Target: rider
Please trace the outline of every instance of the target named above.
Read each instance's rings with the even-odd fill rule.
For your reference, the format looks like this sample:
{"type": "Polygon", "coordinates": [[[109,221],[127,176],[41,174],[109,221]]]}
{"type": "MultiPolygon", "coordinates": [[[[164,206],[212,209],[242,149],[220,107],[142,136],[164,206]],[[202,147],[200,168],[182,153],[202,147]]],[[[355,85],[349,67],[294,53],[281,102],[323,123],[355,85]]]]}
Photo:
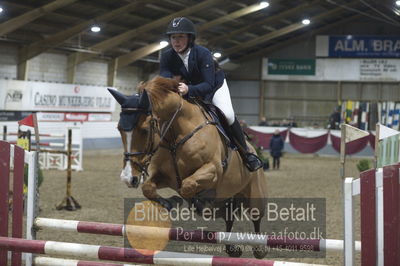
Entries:
{"type": "Polygon", "coordinates": [[[192,21],[185,17],[177,17],[170,22],[167,28],[166,34],[169,38],[172,48],[164,52],[161,57],[160,64],[160,75],[164,77],[171,78],[179,76],[184,82],[179,83],[178,89],[183,96],[190,98],[200,98],[207,102],[211,102],[223,112],[229,124],[231,131],[236,143],[239,147],[239,151],[243,160],[250,171],[254,171],[262,167],[263,163],[255,154],[249,152],[246,143],[244,134],[238,120],[235,116],[230,96],[229,89],[222,70],[216,70],[211,52],[206,48],[199,45],[195,44],[196,33],[194,25],[192,21]]]}

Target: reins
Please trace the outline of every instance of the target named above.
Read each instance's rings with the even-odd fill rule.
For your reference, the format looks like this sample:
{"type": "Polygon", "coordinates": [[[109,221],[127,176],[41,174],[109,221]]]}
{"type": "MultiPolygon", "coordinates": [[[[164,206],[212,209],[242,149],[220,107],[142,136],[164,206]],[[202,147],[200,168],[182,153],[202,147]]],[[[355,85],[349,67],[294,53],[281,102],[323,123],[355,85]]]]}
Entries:
{"type": "MultiPolygon", "coordinates": [[[[174,113],[172,117],[169,121],[166,127],[164,125],[166,124],[164,123],[160,130],[160,142],[164,140],[165,135],[168,131],[176,117],[178,113],[182,110],[183,104],[183,98],[181,97],[181,100],[180,105],[174,113]]],[[[180,94],[178,95],[182,96],[180,94]]]]}

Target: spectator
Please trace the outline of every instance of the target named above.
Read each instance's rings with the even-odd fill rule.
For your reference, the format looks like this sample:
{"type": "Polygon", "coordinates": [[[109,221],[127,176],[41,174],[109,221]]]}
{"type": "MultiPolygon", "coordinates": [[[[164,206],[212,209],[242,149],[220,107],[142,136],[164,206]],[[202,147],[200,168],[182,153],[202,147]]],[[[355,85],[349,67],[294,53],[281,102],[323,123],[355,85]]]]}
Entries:
{"type": "Polygon", "coordinates": [[[289,127],[297,127],[297,124],[295,120],[293,119],[295,118],[290,118],[288,124],[289,127]]]}
{"type": "Polygon", "coordinates": [[[261,119],[258,125],[259,126],[268,126],[268,124],[265,116],[261,117],[261,119]]]}
{"type": "Polygon", "coordinates": [[[340,119],[340,113],[338,109],[340,108],[336,107],[335,108],[330,116],[329,121],[329,129],[339,129],[340,119]]]}
{"type": "Polygon", "coordinates": [[[279,169],[280,165],[280,158],[282,155],[282,151],[284,147],[284,142],[282,137],[281,137],[279,129],[276,129],[270,141],[270,153],[273,159],[273,169],[279,169]]]}
{"type": "Polygon", "coordinates": [[[287,119],[283,119],[280,125],[280,126],[284,127],[288,127],[289,125],[289,121],[287,119]]]}

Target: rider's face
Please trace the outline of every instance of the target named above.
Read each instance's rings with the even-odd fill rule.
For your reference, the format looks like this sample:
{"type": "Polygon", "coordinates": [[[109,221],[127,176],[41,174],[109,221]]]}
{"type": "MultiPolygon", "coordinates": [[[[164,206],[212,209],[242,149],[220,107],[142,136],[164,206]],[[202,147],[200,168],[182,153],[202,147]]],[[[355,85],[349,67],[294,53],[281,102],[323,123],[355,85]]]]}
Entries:
{"type": "Polygon", "coordinates": [[[180,53],[184,52],[188,44],[189,39],[188,34],[184,34],[178,33],[180,34],[173,34],[170,36],[170,40],[172,48],[178,53],[180,53]]]}

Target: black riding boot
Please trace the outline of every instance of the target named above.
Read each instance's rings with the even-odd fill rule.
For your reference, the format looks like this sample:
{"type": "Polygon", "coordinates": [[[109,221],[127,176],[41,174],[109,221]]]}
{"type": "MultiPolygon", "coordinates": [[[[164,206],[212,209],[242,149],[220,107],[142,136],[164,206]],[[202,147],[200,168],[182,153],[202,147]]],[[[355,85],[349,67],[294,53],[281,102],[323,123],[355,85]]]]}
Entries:
{"type": "Polygon", "coordinates": [[[255,171],[262,167],[263,163],[258,156],[254,154],[249,152],[248,149],[245,139],[245,137],[241,126],[238,120],[236,118],[235,121],[230,127],[231,131],[231,133],[234,139],[234,143],[238,146],[238,150],[247,168],[251,171],[255,171]]]}

